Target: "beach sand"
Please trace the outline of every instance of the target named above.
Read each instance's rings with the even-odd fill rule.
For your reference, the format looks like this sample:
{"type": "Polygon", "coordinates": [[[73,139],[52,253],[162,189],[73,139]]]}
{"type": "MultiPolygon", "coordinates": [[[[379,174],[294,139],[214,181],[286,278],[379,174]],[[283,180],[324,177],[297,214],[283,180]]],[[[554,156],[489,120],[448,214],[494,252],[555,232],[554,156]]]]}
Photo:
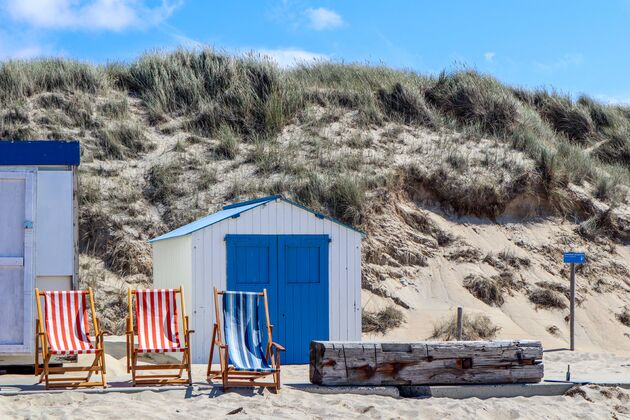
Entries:
{"type": "MultiPolygon", "coordinates": [[[[491,398],[482,400],[477,398],[460,399],[438,398],[397,398],[373,395],[335,394],[322,395],[303,391],[293,385],[308,383],[308,366],[283,366],[283,387],[278,394],[249,388],[223,393],[220,386],[205,389],[201,386],[160,392],[146,391],[128,394],[124,393],[90,394],[74,391],[0,397],[0,419],[76,418],[203,418],[222,417],[247,418],[286,418],[290,419],[313,418],[466,418],[489,419],[544,418],[576,418],[593,419],[630,418],[630,390],[596,385],[583,385],[562,396],[538,397],[491,398]]],[[[545,354],[545,379],[564,380],[567,364],[571,365],[572,379],[578,381],[605,382],[630,382],[630,357],[604,353],[588,353],[560,351],[545,354]]],[[[129,385],[125,370],[125,360],[118,353],[107,356],[108,378],[116,386],[129,385]]],[[[24,385],[35,383],[34,376],[4,375],[0,377],[0,388],[7,390],[12,385],[24,385]]],[[[193,376],[196,385],[208,385],[204,380],[205,365],[193,365],[193,376]]]]}

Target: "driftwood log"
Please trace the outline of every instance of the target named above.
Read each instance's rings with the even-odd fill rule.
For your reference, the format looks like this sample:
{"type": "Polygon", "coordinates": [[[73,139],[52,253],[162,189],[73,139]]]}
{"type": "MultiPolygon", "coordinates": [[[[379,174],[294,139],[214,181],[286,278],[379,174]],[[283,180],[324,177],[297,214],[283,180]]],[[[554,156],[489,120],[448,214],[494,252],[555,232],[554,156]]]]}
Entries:
{"type": "Polygon", "coordinates": [[[540,341],[522,340],[520,341],[474,341],[390,343],[347,342],[312,341],[310,347],[310,381],[315,384],[324,385],[416,385],[533,383],[540,382],[543,376],[542,346],[540,341]]]}

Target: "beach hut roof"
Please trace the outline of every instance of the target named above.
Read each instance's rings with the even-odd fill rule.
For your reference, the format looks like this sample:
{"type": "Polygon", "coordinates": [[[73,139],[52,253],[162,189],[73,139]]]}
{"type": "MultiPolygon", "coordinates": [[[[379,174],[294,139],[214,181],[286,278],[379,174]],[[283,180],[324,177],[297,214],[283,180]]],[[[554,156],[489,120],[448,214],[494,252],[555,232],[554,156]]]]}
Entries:
{"type": "Polygon", "coordinates": [[[281,200],[298,207],[313,214],[317,217],[330,220],[346,228],[357,232],[364,236],[367,234],[360,230],[356,229],[337,220],[308,208],[288,199],[281,195],[274,195],[232,204],[224,206],[222,210],[212,214],[159,236],[149,240],[150,243],[183,236],[188,235],[194,232],[222,221],[229,218],[236,218],[242,213],[257,207],[276,200],[281,200]]]}

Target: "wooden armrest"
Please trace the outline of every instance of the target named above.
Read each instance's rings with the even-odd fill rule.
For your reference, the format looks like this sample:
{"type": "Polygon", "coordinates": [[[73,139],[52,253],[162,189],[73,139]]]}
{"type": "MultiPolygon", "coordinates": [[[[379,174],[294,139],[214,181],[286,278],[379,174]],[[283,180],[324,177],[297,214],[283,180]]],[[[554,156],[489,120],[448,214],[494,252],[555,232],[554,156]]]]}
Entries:
{"type": "Polygon", "coordinates": [[[276,347],[278,349],[276,350],[282,351],[286,351],[286,349],[281,345],[277,343],[273,342],[271,344],[272,347],[276,347]]]}

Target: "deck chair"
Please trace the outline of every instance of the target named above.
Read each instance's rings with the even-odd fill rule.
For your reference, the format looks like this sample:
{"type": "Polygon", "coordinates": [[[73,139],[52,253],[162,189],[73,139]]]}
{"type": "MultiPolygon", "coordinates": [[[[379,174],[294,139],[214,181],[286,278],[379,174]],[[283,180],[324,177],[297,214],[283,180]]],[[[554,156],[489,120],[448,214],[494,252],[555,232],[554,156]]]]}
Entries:
{"type": "Polygon", "coordinates": [[[127,321],[127,372],[132,374],[133,386],[140,384],[192,384],[191,374],[190,335],[195,331],[189,330],[189,320],[185,313],[184,294],[183,288],[174,289],[166,289],[128,290],[128,297],[129,315],[127,321]],[[138,356],[146,353],[183,353],[181,363],[137,365],[138,356]],[[177,293],[180,295],[182,322],[184,333],[184,345],[180,343],[177,293]],[[178,374],[150,374],[140,375],[136,372],[144,370],[178,370],[178,374]],[[188,379],[181,378],[185,368],[187,372],[188,379]],[[136,330],[134,333],[134,312],[136,330]],[[137,343],[134,341],[137,335],[137,343]]]}
{"type": "Polygon", "coordinates": [[[39,382],[45,381],[46,388],[106,386],[106,375],[103,334],[100,330],[100,324],[95,313],[92,289],[85,291],[40,291],[35,288],[38,316],[36,324],[35,347],[35,376],[40,375],[39,382]],[[79,354],[94,354],[94,362],[89,366],[49,366],[52,355],[77,355],[79,354]],[[51,375],[68,373],[69,372],[88,372],[86,377],[51,377],[51,375]],[[94,328],[95,344],[91,342],[88,315],[88,298],[94,328]],[[90,382],[92,373],[100,373],[101,380],[97,382],[90,382]],[[39,353],[42,353],[43,367],[40,367],[39,353]],[[42,298],[44,302],[44,312],[42,313],[42,298]]]}
{"type": "Polygon", "coordinates": [[[224,391],[233,386],[257,386],[274,388],[276,392],[280,389],[280,351],[285,351],[284,347],[272,341],[272,327],[270,323],[266,288],[262,293],[246,292],[220,291],[215,287],[214,292],[214,298],[216,321],[214,326],[207,371],[208,381],[221,376],[224,391]],[[265,351],[263,351],[262,333],[258,315],[260,297],[263,301],[266,320],[266,327],[268,338],[265,351]],[[219,349],[220,370],[212,370],[212,364],[215,346],[219,349]],[[222,296],[222,313],[219,308],[219,296],[222,296]],[[269,376],[273,377],[271,381],[260,381],[269,376]]]}

